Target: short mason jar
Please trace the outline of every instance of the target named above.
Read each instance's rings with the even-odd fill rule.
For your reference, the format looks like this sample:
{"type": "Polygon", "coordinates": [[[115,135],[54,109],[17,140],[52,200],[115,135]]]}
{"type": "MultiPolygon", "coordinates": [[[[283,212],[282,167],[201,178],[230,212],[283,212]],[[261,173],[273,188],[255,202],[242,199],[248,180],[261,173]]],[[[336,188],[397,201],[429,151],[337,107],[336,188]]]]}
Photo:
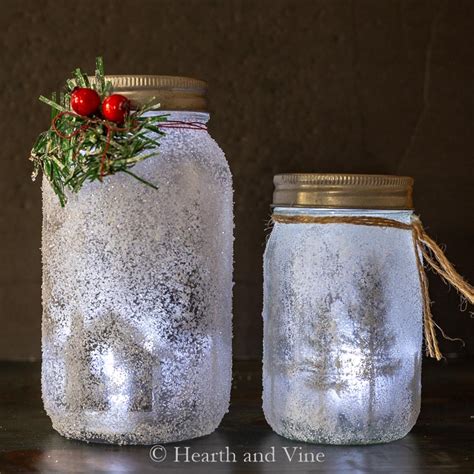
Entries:
{"type": "Polygon", "coordinates": [[[278,434],[291,439],[321,444],[366,444],[392,441],[404,437],[416,422],[420,407],[423,304],[414,239],[411,230],[407,229],[351,224],[351,219],[319,219],[320,217],[379,218],[410,224],[412,217],[412,179],[408,177],[369,175],[289,174],[276,176],[273,206],[274,224],[264,255],[264,311],[263,408],[267,421],[278,434]]]}
{"type": "Polygon", "coordinates": [[[209,118],[206,108],[205,83],[194,79],[163,76],[109,76],[114,91],[129,97],[133,107],[147,102],[153,97],[162,106],[155,114],[168,114],[168,124],[156,155],[137,164],[132,170],[136,175],[157,186],[156,190],[122,173],[106,177],[103,182],[86,183],[78,194],[70,194],[65,209],[61,207],[48,182],[43,180],[43,212],[42,257],[43,261],[42,390],[44,405],[55,429],[64,436],[81,440],[125,444],[150,444],[183,440],[209,434],[217,427],[228,409],[231,383],[231,329],[233,206],[231,174],[223,152],[207,132],[205,125],[209,118]]]}

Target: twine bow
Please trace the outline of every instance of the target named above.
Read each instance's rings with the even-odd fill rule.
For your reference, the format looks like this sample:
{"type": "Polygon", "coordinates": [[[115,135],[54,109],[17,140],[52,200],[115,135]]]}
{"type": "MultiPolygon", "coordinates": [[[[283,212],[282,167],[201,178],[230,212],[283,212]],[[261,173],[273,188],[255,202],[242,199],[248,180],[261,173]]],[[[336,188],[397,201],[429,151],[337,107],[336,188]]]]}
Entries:
{"type": "Polygon", "coordinates": [[[310,224],[346,224],[393,228],[411,230],[415,249],[416,261],[423,298],[424,335],[427,355],[439,360],[443,357],[438,344],[436,333],[436,327],[446,339],[453,339],[446,336],[443,331],[433,319],[428,287],[428,281],[421,258],[438,274],[449,284],[453,286],[463,298],[471,304],[474,304],[474,287],[467,283],[463,278],[454,268],[436,242],[428,236],[417,216],[413,216],[411,224],[407,224],[390,219],[378,217],[356,216],[320,216],[275,214],[271,217],[273,222],[287,224],[303,223],[310,224]]]}

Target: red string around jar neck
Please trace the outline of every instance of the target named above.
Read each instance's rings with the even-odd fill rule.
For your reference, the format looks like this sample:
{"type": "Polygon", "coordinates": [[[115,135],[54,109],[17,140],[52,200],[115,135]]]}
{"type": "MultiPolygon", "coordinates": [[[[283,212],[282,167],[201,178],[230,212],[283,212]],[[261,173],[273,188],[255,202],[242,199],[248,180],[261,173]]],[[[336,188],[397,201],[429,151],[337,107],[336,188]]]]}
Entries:
{"type": "MultiPolygon", "coordinates": [[[[94,124],[100,123],[106,127],[106,141],[101,159],[100,168],[100,177],[104,178],[104,167],[107,153],[112,137],[113,132],[127,132],[135,130],[138,126],[138,122],[134,121],[131,127],[118,127],[113,125],[109,122],[101,119],[95,118],[84,117],[69,111],[62,111],[56,115],[52,121],[51,127],[58,136],[64,139],[70,140],[71,138],[84,132],[94,124]],[[74,117],[78,117],[86,121],[72,132],[68,134],[61,132],[57,127],[57,120],[66,114],[74,117]]],[[[199,122],[191,122],[181,121],[167,120],[157,125],[158,128],[179,129],[186,129],[207,131],[207,127],[206,124],[199,122]]],[[[73,157],[75,159],[77,155],[78,149],[73,157]]]]}
{"type": "Polygon", "coordinates": [[[205,130],[207,130],[207,125],[203,123],[199,122],[192,122],[180,121],[168,120],[161,123],[157,126],[160,128],[181,129],[205,130]]]}
{"type": "MultiPolygon", "coordinates": [[[[69,139],[87,130],[92,124],[101,123],[106,127],[107,132],[119,131],[117,132],[125,132],[132,131],[137,127],[138,123],[135,122],[131,127],[117,127],[104,120],[91,118],[80,116],[72,112],[64,111],[57,114],[52,121],[52,127],[56,134],[62,138],[69,139]],[[69,134],[64,134],[58,129],[56,124],[58,119],[65,115],[68,115],[86,120],[86,122],[71,133],[69,134]]],[[[167,120],[157,125],[159,128],[180,129],[207,130],[207,125],[201,122],[192,122],[172,120],[167,120]]]]}

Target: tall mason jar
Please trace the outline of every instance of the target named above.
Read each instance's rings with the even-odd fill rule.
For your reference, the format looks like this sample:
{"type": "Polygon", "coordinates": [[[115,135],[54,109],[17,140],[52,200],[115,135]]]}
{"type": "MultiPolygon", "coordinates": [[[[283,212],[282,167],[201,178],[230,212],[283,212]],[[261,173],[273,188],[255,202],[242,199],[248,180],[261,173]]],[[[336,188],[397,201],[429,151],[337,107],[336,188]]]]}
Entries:
{"type": "Polygon", "coordinates": [[[380,218],[410,224],[412,216],[412,179],[406,177],[366,175],[289,174],[276,176],[273,202],[275,223],[264,255],[264,325],[263,406],[266,420],[277,433],[291,439],[324,444],[365,444],[391,441],[405,436],[416,422],[420,410],[422,327],[423,303],[414,241],[411,230],[347,223],[319,217],[380,218]]]}
{"type": "Polygon", "coordinates": [[[61,207],[48,182],[43,180],[43,211],[42,256],[43,263],[42,394],[45,408],[56,430],[66,437],[89,441],[125,444],[147,444],[184,440],[208,434],[215,430],[228,409],[231,383],[231,329],[233,206],[231,175],[223,152],[206,130],[187,128],[187,122],[205,124],[209,118],[206,108],[205,83],[194,79],[162,76],[109,76],[116,92],[129,96],[133,105],[148,102],[152,96],[162,105],[159,114],[170,113],[168,120],[178,124],[177,128],[167,128],[156,155],[136,165],[132,172],[157,186],[158,191],[122,173],[106,177],[102,183],[87,183],[78,194],[69,195],[65,209],[61,207]]]}

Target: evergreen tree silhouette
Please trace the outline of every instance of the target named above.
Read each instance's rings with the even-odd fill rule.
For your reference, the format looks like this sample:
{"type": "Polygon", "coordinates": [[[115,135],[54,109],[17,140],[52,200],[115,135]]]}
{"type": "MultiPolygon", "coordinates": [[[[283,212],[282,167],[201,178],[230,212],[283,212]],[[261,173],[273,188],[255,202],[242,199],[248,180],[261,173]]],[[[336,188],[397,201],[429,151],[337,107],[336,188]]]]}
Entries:
{"type": "Polygon", "coordinates": [[[302,362],[304,367],[312,373],[308,384],[318,390],[325,391],[332,389],[338,393],[347,386],[342,373],[343,368],[340,359],[340,334],[337,317],[334,315],[333,306],[339,295],[334,296],[329,293],[325,298],[323,302],[318,302],[312,315],[309,326],[310,328],[306,340],[309,347],[311,356],[303,358],[302,362]]]}
{"type": "Polygon", "coordinates": [[[381,376],[392,376],[400,366],[400,359],[394,359],[391,355],[391,349],[396,341],[395,335],[389,329],[387,322],[389,317],[385,294],[385,281],[378,263],[375,259],[369,259],[362,267],[361,272],[355,275],[355,286],[357,297],[349,309],[349,315],[351,319],[353,328],[351,340],[351,344],[359,349],[362,358],[358,375],[361,379],[367,381],[369,386],[368,407],[368,414],[367,425],[370,430],[374,420],[376,379],[381,376]]]}

